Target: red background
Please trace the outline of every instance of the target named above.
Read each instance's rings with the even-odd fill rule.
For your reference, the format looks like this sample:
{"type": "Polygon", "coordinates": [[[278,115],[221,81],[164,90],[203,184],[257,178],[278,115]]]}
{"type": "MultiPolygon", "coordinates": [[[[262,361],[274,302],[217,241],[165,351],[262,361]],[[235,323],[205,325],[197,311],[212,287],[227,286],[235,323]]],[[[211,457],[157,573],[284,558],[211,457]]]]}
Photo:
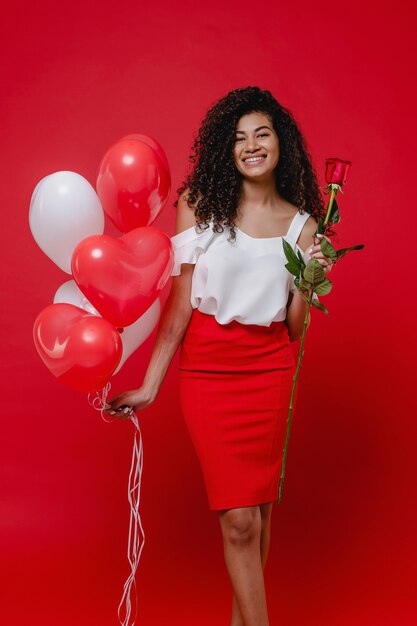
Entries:
{"type": "MultiPolygon", "coordinates": [[[[77,626],[117,624],[116,610],[128,569],[126,550],[129,511],[126,496],[133,430],[128,422],[105,424],[88,405],[85,396],[59,385],[40,361],[32,341],[32,323],[40,310],[51,303],[57,287],[68,279],[36,246],[27,223],[32,190],[42,177],[57,170],[75,170],[95,185],[98,165],[106,149],[120,137],[137,132],[152,135],[165,147],[174,180],[170,202],[154,225],[174,235],[176,190],[185,174],[189,147],[207,108],[231,89],[253,84],[270,90],[300,121],[322,184],[325,157],[336,156],[353,161],[349,181],[339,201],[343,220],[338,229],[337,246],[366,243],[365,251],[352,253],[333,270],[334,291],[324,299],[331,317],[313,310],[290,446],[283,503],[274,507],[270,558],[265,571],[271,625],[300,626],[397,626],[417,623],[414,582],[416,577],[415,414],[412,400],[415,339],[412,299],[415,291],[411,256],[415,227],[413,168],[416,98],[412,65],[415,20],[410,5],[402,1],[337,3],[326,0],[254,4],[214,0],[197,6],[190,0],[177,2],[28,3],[7,1],[0,25],[3,94],[1,103],[2,243],[2,328],[1,529],[1,622],[8,625],[77,626]]],[[[231,589],[224,563],[218,517],[209,511],[200,470],[180,413],[177,388],[177,353],[155,404],[139,415],[145,447],[141,510],[146,539],[138,572],[139,625],[229,625],[231,589]]],[[[113,392],[140,386],[154,339],[154,333],[114,379],[113,392]]]]}

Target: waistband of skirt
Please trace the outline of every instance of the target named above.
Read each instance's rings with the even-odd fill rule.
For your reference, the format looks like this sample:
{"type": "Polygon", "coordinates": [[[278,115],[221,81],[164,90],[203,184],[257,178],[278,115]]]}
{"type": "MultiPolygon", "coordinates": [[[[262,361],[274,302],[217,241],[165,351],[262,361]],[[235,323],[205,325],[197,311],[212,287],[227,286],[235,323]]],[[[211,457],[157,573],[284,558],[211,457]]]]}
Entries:
{"type": "Polygon", "coordinates": [[[213,315],[206,314],[195,309],[181,344],[179,370],[226,372],[231,371],[242,372],[246,371],[259,372],[278,369],[286,369],[294,367],[294,356],[289,338],[287,326],[284,321],[272,322],[269,327],[252,324],[243,324],[234,319],[229,324],[220,324],[213,315]]]}
{"type": "Polygon", "coordinates": [[[214,314],[208,314],[201,311],[197,308],[194,308],[192,312],[191,321],[199,324],[199,325],[203,324],[215,326],[218,326],[225,329],[235,329],[251,331],[257,333],[264,333],[268,334],[274,331],[281,330],[285,327],[286,329],[286,320],[274,321],[268,326],[256,324],[249,324],[241,322],[237,320],[232,320],[229,322],[224,324],[217,321],[214,314]]]}

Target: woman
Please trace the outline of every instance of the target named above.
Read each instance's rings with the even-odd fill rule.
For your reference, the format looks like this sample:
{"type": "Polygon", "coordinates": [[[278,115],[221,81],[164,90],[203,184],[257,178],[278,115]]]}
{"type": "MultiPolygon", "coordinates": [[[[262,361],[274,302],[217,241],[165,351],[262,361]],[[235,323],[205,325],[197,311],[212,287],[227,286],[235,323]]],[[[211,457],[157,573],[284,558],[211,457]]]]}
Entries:
{"type": "Polygon", "coordinates": [[[318,237],[314,237],[318,219],[324,211],[323,202],[303,137],[290,112],[281,106],[268,91],[248,87],[231,91],[208,111],[193,146],[192,171],[178,192],[176,234],[172,239],[175,253],[172,288],[162,314],[152,355],[141,387],[118,395],[110,401],[109,415],[145,409],[155,400],[173,356],[181,343],[179,386],[182,411],[203,471],[210,509],[217,512],[222,529],[225,561],[234,591],[231,626],[268,626],[268,619],[263,572],[268,553],[272,505],[277,496],[288,405],[295,366],[291,343],[300,337],[307,307],[286,267],[282,241],[283,237],[308,260],[313,255],[329,273],[333,262],[321,253],[318,237]]]}

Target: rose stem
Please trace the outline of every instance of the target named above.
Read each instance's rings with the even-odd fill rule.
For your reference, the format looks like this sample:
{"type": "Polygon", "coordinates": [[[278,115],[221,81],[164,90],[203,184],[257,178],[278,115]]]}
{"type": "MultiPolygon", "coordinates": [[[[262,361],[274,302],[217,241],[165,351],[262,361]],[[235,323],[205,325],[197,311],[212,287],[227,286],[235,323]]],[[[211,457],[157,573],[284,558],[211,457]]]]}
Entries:
{"type": "Polygon", "coordinates": [[[331,210],[333,203],[334,198],[336,194],[337,189],[336,191],[333,187],[331,190],[331,194],[328,205],[326,215],[326,217],[324,221],[323,226],[326,226],[328,222],[330,216],[331,210]]]}
{"type": "Polygon", "coordinates": [[[290,433],[293,405],[294,396],[304,351],[304,345],[308,322],[309,315],[313,296],[313,290],[310,293],[304,321],[301,341],[298,358],[295,374],[294,374],[289,406],[287,419],[286,436],[283,454],[279,487],[279,492],[278,503],[281,504],[286,461],[287,451],[290,433]]]}

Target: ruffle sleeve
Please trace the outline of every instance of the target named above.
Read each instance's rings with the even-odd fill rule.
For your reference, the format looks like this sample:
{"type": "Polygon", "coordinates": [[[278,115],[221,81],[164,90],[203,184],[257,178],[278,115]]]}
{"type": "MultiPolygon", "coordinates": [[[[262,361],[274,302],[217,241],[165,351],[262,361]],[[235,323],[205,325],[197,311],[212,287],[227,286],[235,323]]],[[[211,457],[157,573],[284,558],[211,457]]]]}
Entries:
{"type": "Polygon", "coordinates": [[[172,237],[171,240],[174,251],[174,265],[170,276],[176,276],[181,274],[181,266],[183,263],[194,264],[196,263],[200,254],[206,251],[211,242],[218,233],[214,233],[211,226],[202,232],[197,232],[194,226],[172,237]]]}

